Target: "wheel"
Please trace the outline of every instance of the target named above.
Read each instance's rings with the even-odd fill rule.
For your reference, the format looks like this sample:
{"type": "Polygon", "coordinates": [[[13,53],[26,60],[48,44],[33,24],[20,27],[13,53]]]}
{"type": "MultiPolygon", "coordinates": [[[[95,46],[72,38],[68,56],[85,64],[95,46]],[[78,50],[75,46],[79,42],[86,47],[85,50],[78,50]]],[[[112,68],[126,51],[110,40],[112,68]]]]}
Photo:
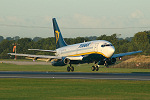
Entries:
{"type": "Polygon", "coordinates": [[[99,69],[98,65],[97,67],[96,65],[96,71],[100,70],[99,69]]]}
{"type": "Polygon", "coordinates": [[[73,66],[71,67],[70,68],[72,72],[74,71],[74,67],[73,66]]]}
{"type": "Polygon", "coordinates": [[[109,68],[109,65],[107,63],[103,64],[107,67],[105,68],[109,68]]]}
{"type": "Polygon", "coordinates": [[[70,71],[70,67],[68,65],[67,70],[69,73],[70,71]]]}
{"type": "Polygon", "coordinates": [[[95,69],[95,66],[92,66],[92,71],[96,70],[95,69]]]}

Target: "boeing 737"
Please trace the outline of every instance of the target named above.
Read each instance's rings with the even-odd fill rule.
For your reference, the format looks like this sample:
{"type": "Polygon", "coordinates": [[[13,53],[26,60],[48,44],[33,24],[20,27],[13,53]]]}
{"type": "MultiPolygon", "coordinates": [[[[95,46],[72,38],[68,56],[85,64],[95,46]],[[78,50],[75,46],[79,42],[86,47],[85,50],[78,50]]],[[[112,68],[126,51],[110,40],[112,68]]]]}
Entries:
{"type": "Polygon", "coordinates": [[[140,53],[143,51],[136,51],[124,53],[116,54],[114,54],[115,50],[114,46],[109,42],[105,40],[98,40],[86,42],[71,45],[67,45],[67,44],[63,38],[60,30],[58,26],[57,22],[55,18],[52,19],[53,24],[54,34],[55,36],[56,50],[52,50],[34,49],[29,49],[27,50],[32,50],[50,52],[55,53],[55,56],[45,55],[38,55],[26,54],[8,53],[8,54],[12,55],[21,56],[25,56],[31,59],[37,60],[38,59],[43,59],[41,58],[48,60],[46,61],[50,61],[53,66],[64,66],[68,64],[67,71],[74,71],[74,66],[73,68],[72,64],[75,64],[92,63],[94,63],[92,67],[92,71],[97,71],[99,70],[99,66],[97,65],[105,65],[106,67],[109,65],[115,64],[116,60],[116,58],[122,57],[128,55],[137,54],[135,53],[140,53]]]}

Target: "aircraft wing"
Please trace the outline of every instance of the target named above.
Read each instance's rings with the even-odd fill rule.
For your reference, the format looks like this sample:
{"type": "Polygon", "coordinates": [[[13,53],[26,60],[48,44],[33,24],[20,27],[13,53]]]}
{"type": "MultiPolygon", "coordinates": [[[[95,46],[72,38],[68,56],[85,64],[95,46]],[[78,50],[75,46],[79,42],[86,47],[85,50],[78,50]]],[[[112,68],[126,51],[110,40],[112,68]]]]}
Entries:
{"type": "Polygon", "coordinates": [[[29,57],[42,58],[46,58],[51,59],[49,58],[56,59],[62,59],[62,57],[56,56],[43,55],[38,55],[26,54],[21,54],[13,53],[9,53],[7,54],[18,56],[22,56],[29,57]]]}
{"type": "MultiPolygon", "coordinates": [[[[56,56],[42,55],[38,55],[26,54],[22,54],[12,53],[8,53],[8,54],[17,56],[21,56],[30,57],[37,58],[41,58],[54,59],[63,59],[63,57],[56,56]]],[[[71,60],[82,60],[84,58],[81,56],[74,56],[70,57],[65,57],[71,60]]]]}
{"type": "Polygon", "coordinates": [[[27,50],[38,51],[42,51],[55,53],[57,52],[54,50],[49,50],[37,49],[29,49],[27,50]]]}
{"type": "Polygon", "coordinates": [[[135,51],[131,52],[123,53],[118,54],[114,54],[111,58],[115,58],[124,56],[129,55],[136,54],[137,53],[141,53],[143,51],[135,51]]]}

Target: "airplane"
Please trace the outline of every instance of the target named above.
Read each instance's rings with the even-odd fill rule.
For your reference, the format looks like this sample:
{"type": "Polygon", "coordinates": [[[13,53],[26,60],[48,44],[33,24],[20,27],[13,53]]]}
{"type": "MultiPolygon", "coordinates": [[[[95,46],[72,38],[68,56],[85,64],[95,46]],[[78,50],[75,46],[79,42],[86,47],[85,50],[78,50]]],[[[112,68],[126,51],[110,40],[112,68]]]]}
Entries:
{"type": "Polygon", "coordinates": [[[53,66],[62,66],[69,65],[67,68],[68,73],[70,71],[74,72],[74,67],[71,65],[74,64],[93,63],[95,64],[92,67],[92,71],[97,71],[99,70],[99,66],[97,65],[104,65],[107,67],[110,65],[115,64],[116,60],[116,58],[120,58],[127,55],[131,55],[133,54],[140,53],[143,51],[138,51],[128,52],[126,53],[114,54],[115,50],[115,47],[109,41],[103,40],[97,40],[80,43],[75,44],[71,45],[67,45],[67,44],[63,38],[63,37],[57,23],[56,18],[53,18],[52,20],[53,24],[54,34],[55,36],[56,50],[52,50],[34,49],[27,49],[30,50],[41,51],[46,52],[50,52],[55,53],[55,56],[45,55],[41,55],[23,54],[13,53],[9,53],[7,54],[19,56],[24,56],[28,58],[29,59],[35,59],[33,60],[42,59],[46,59],[46,61],[50,61],[53,66]]]}

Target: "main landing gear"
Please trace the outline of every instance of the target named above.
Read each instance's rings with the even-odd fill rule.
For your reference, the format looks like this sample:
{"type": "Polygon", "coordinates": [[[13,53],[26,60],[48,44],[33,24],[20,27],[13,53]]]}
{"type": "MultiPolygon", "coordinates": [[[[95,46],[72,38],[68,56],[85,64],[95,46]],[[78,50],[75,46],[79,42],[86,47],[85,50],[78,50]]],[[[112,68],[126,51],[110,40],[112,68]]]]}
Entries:
{"type": "Polygon", "coordinates": [[[67,71],[69,72],[72,71],[73,72],[74,71],[74,67],[72,65],[71,67],[71,63],[70,66],[67,67],[67,71]]]}
{"type": "Polygon", "coordinates": [[[97,65],[95,61],[95,66],[92,66],[92,71],[96,71],[94,70],[98,71],[99,69],[98,65],[97,65]]]}
{"type": "Polygon", "coordinates": [[[92,71],[96,71],[94,70],[98,71],[99,69],[99,67],[97,66],[92,66],[92,71]]]}

